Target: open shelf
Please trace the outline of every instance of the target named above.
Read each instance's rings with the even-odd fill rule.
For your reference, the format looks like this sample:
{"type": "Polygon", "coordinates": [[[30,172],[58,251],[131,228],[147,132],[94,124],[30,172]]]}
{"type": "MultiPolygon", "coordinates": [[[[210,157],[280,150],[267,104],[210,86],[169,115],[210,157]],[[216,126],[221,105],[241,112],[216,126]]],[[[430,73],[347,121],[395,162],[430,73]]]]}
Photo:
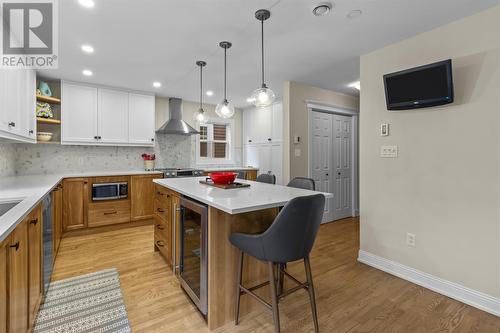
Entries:
{"type": "Polygon", "coordinates": [[[48,118],[37,117],[37,122],[39,123],[50,124],[59,125],[61,124],[61,120],[56,119],[48,118]]]}
{"type": "Polygon", "coordinates": [[[57,98],[53,97],[38,95],[36,95],[37,102],[38,101],[45,102],[51,104],[60,104],[61,102],[61,100],[57,98]]]}

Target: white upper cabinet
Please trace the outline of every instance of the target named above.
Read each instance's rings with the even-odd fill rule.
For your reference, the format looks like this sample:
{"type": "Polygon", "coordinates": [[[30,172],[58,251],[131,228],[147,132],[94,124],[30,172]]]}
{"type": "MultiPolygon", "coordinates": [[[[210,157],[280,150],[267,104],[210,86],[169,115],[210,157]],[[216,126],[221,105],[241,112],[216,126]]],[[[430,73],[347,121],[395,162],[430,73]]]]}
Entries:
{"type": "Polygon", "coordinates": [[[0,70],[0,138],[8,139],[14,141],[36,143],[35,94],[35,90],[36,80],[34,70],[18,69],[0,70]]]}
{"type": "Polygon", "coordinates": [[[129,93],[124,91],[105,89],[98,89],[98,131],[99,143],[111,144],[116,143],[124,143],[128,142],[129,117],[129,93]]]}
{"type": "Polygon", "coordinates": [[[98,125],[97,127],[98,116],[97,112],[98,108],[98,93],[97,88],[89,86],[63,82],[62,86],[61,103],[61,118],[62,134],[61,143],[66,144],[97,144],[98,140],[98,125]]]}
{"type": "Polygon", "coordinates": [[[129,142],[133,144],[144,145],[154,145],[155,129],[155,97],[151,95],[145,95],[130,93],[129,96],[129,142]]]}
{"type": "Polygon", "coordinates": [[[245,110],[243,114],[243,129],[244,135],[243,139],[244,144],[255,144],[259,143],[282,142],[283,140],[283,120],[282,103],[276,103],[268,107],[262,108],[256,108],[245,110]]]}
{"type": "Polygon", "coordinates": [[[117,90],[67,82],[62,82],[62,106],[61,110],[62,118],[62,144],[124,146],[154,146],[155,118],[155,100],[153,95],[136,94],[121,90],[117,90]]]}

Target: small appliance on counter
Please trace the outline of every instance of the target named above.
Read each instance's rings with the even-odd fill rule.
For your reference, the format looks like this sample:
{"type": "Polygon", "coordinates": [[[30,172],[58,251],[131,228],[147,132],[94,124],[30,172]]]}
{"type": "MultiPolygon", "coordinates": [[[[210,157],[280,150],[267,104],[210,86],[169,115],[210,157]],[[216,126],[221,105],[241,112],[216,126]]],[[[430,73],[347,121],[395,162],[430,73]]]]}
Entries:
{"type": "Polygon", "coordinates": [[[203,176],[204,172],[204,171],[200,169],[186,168],[159,168],[154,170],[157,171],[163,172],[164,178],[169,178],[188,177],[198,177],[203,176]]]}

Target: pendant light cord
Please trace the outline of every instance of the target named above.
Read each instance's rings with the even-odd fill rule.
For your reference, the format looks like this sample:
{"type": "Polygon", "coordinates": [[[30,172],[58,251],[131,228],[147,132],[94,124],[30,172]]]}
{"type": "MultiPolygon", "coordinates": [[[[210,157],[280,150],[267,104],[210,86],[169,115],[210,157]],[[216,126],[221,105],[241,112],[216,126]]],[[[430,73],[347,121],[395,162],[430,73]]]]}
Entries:
{"type": "Polygon", "coordinates": [[[265,87],[264,70],[264,21],[262,18],[261,23],[261,51],[262,69],[262,87],[265,87]]]}
{"type": "Polygon", "coordinates": [[[224,101],[227,101],[226,94],[226,79],[227,73],[226,75],[227,59],[227,47],[224,47],[224,101]]]}
{"type": "Polygon", "coordinates": [[[202,98],[203,94],[202,91],[203,93],[203,88],[202,84],[203,80],[202,69],[203,71],[203,66],[200,65],[200,109],[202,109],[202,103],[203,105],[202,98]]]}

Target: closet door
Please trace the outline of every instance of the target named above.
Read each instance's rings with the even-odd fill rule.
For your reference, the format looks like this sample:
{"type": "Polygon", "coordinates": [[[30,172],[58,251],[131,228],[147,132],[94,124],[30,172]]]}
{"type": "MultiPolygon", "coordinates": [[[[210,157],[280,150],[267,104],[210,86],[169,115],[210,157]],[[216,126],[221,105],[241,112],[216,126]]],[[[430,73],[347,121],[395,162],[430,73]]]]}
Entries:
{"type": "Polygon", "coordinates": [[[335,202],[334,211],[334,219],[340,219],[352,216],[352,195],[351,191],[352,187],[352,162],[351,157],[352,145],[351,116],[333,115],[333,143],[334,147],[333,152],[334,180],[334,186],[333,191],[335,195],[334,202],[335,202]]]}
{"type": "Polygon", "coordinates": [[[98,89],[98,129],[99,143],[111,144],[116,143],[128,143],[128,129],[129,125],[128,121],[129,111],[129,94],[126,92],[116,90],[104,89],[98,89]]]}

